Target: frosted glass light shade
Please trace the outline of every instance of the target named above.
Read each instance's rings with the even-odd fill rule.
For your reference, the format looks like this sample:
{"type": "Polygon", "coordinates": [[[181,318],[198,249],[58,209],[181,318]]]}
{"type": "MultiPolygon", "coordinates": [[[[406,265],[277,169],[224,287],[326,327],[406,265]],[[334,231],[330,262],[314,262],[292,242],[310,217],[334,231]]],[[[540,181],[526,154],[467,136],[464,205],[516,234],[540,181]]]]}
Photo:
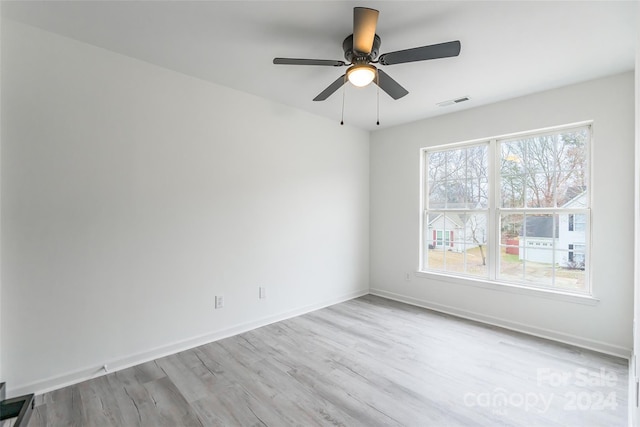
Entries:
{"type": "Polygon", "coordinates": [[[347,71],[347,78],[354,86],[361,87],[367,86],[369,84],[374,80],[376,73],[376,69],[374,66],[367,64],[362,64],[351,66],[347,71]]]}

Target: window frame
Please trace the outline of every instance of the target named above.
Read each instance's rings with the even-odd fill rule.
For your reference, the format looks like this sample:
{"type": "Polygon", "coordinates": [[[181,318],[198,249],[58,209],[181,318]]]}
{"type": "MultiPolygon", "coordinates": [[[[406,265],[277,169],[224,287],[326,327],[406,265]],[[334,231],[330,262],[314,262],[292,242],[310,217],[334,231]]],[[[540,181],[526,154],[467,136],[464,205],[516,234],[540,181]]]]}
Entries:
{"type": "MultiPolygon", "coordinates": [[[[581,302],[588,300],[597,301],[593,295],[590,263],[591,247],[592,187],[593,166],[591,153],[594,142],[593,120],[564,125],[466,141],[424,147],[420,148],[420,218],[418,275],[450,279],[465,283],[498,289],[521,289],[526,293],[559,295],[581,302]],[[451,209],[428,209],[429,194],[428,157],[429,152],[459,149],[486,144],[488,152],[488,166],[489,187],[486,228],[488,253],[487,261],[488,277],[466,274],[452,271],[429,269],[426,265],[427,261],[425,257],[428,252],[425,240],[428,239],[426,227],[430,213],[443,212],[451,209]],[[501,143],[526,138],[547,136],[587,128],[588,134],[585,150],[586,177],[585,208],[565,208],[558,206],[551,208],[537,208],[533,207],[507,208],[502,207],[500,184],[501,180],[501,143]],[[584,215],[584,251],[581,255],[584,259],[584,276],[585,286],[584,290],[572,289],[527,283],[523,281],[510,281],[500,277],[500,264],[501,236],[499,228],[501,215],[511,212],[524,212],[536,214],[552,213],[558,215],[574,215],[574,231],[576,215],[584,215]]],[[[553,252],[557,253],[570,252],[556,242],[553,252]]],[[[466,209],[461,212],[470,213],[474,210],[466,209]]],[[[559,266],[555,265],[553,269],[555,273],[559,266]]]]}

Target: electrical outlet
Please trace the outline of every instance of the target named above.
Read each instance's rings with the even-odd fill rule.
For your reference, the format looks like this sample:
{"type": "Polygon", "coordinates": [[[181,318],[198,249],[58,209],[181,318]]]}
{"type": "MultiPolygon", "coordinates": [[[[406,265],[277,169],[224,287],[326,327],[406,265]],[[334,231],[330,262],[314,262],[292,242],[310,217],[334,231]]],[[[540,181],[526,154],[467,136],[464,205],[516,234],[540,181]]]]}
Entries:
{"type": "Polygon", "coordinates": [[[264,287],[259,287],[259,298],[262,299],[266,298],[266,288],[264,287]]]}
{"type": "Polygon", "coordinates": [[[223,296],[215,296],[215,308],[218,309],[223,308],[224,304],[224,300],[223,296]]]}

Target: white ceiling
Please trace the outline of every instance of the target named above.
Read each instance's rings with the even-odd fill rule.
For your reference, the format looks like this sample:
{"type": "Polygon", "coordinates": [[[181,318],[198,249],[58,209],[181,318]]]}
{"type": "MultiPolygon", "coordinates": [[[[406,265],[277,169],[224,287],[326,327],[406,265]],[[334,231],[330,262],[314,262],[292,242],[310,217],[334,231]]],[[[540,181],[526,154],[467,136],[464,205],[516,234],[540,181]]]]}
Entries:
{"type": "Polygon", "coordinates": [[[342,40],[352,32],[352,10],[354,6],[372,7],[380,11],[377,33],[382,38],[381,53],[460,39],[462,47],[459,57],[388,66],[382,68],[409,91],[409,95],[395,101],[380,91],[380,127],[376,126],[376,86],[361,89],[346,85],[345,124],[371,130],[447,113],[633,69],[635,60],[638,3],[634,1],[496,1],[492,2],[474,1],[237,1],[94,1],[2,2],[2,16],[193,76],[250,93],[340,121],[343,96],[340,90],[323,102],[312,102],[313,98],[344,72],[345,68],[272,65],[272,59],[276,56],[343,60],[342,40]],[[468,95],[471,101],[447,107],[438,107],[436,103],[468,95]]]}

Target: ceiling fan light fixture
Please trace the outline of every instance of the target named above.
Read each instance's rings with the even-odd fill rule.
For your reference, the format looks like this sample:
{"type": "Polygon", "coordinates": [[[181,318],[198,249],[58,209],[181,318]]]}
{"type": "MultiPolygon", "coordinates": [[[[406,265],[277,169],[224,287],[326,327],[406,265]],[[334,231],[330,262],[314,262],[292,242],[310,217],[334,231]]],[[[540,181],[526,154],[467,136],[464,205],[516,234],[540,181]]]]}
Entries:
{"type": "Polygon", "coordinates": [[[346,73],[348,79],[354,86],[358,87],[362,87],[366,86],[372,82],[375,78],[376,74],[376,69],[373,65],[367,64],[357,64],[349,67],[346,73]]]}

